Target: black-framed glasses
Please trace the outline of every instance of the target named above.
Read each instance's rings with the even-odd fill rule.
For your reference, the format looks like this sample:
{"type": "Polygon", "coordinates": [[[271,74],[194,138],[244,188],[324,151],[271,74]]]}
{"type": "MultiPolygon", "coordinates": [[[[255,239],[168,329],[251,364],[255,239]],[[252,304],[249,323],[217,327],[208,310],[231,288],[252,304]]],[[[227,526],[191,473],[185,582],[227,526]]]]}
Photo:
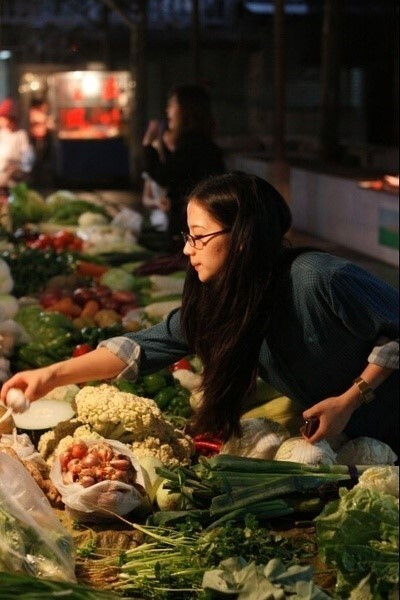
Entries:
{"type": "Polygon", "coordinates": [[[204,247],[204,243],[201,241],[205,238],[208,238],[214,236],[224,234],[230,232],[230,229],[224,229],[212,233],[201,235],[192,235],[185,232],[181,232],[185,244],[188,243],[192,247],[197,249],[201,249],[204,247]]]}

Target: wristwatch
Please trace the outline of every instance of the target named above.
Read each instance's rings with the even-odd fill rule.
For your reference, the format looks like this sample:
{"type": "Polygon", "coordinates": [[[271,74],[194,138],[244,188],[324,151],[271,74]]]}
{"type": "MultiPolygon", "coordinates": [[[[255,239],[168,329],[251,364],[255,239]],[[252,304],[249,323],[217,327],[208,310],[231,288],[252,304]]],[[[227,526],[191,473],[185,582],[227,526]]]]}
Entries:
{"type": "Polygon", "coordinates": [[[375,396],[374,390],[371,387],[365,380],[360,377],[358,377],[352,382],[358,387],[360,395],[362,402],[367,404],[374,400],[375,396]]]}

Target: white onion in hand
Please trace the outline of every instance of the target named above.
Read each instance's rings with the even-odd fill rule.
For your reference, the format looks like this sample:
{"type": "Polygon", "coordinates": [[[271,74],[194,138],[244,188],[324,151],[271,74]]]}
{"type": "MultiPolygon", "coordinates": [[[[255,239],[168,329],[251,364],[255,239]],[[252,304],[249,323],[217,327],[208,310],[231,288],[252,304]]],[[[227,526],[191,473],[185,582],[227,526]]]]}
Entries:
{"type": "Polygon", "coordinates": [[[0,419],[0,423],[6,421],[12,414],[25,412],[30,406],[30,403],[25,396],[22,390],[18,388],[10,388],[7,394],[6,399],[5,406],[7,410],[0,419]]]}
{"type": "Polygon", "coordinates": [[[13,412],[17,413],[21,413],[26,411],[30,407],[30,403],[21,389],[17,388],[10,388],[7,394],[6,399],[6,403],[7,407],[12,409],[13,412]]]}

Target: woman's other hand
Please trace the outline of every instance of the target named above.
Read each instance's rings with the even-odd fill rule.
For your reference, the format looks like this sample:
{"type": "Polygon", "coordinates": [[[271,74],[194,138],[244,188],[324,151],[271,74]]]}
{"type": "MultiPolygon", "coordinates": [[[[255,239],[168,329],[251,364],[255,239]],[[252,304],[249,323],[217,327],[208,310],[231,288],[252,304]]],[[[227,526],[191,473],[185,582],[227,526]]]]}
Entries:
{"type": "Polygon", "coordinates": [[[303,418],[306,420],[315,417],[319,419],[319,426],[315,433],[311,436],[306,438],[310,443],[315,443],[326,438],[330,438],[343,432],[354,411],[358,407],[359,399],[357,396],[349,396],[347,393],[342,395],[325,399],[303,412],[303,418]]]}
{"type": "Polygon", "coordinates": [[[142,142],[143,145],[150,145],[161,138],[161,130],[159,121],[155,120],[151,120],[149,123],[142,142]]]}
{"type": "Polygon", "coordinates": [[[165,212],[169,212],[171,207],[171,203],[169,198],[166,195],[158,200],[158,206],[161,211],[165,212]]]}

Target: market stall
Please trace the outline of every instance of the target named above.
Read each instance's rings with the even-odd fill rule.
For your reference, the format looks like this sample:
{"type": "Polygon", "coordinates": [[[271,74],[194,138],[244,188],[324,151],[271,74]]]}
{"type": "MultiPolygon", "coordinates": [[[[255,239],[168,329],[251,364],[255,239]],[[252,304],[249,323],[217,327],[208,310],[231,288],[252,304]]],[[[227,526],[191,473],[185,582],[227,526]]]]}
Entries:
{"type": "MultiPolygon", "coordinates": [[[[69,595],[84,600],[121,597],[163,599],[228,597],[249,598],[394,598],[398,587],[398,471],[395,453],[380,441],[360,438],[332,447],[326,441],[311,445],[298,432],[303,422],[297,405],[259,380],[251,408],[242,416],[243,438],[232,437],[224,443],[211,435],[191,436],[188,421],[201,400],[202,364],[197,356],[190,355],[165,369],[130,380],[124,378],[58,387],[28,406],[21,390],[10,390],[6,407],[0,407],[0,486],[0,599],[28,599],[33,592],[45,597],[69,595]]],[[[1,381],[20,369],[33,368],[84,354],[105,338],[145,328],[163,320],[172,309],[180,306],[185,272],[164,272],[165,264],[155,253],[137,243],[139,230],[120,228],[120,220],[105,207],[79,199],[71,192],[58,192],[45,199],[23,185],[12,190],[0,239],[1,297],[0,325],[1,381]]]]}
{"type": "Polygon", "coordinates": [[[314,169],[293,167],[290,174],[291,196],[291,208],[293,216],[293,226],[298,230],[323,238],[387,263],[399,267],[399,213],[398,178],[393,177],[367,180],[353,177],[321,172],[314,169]]]}
{"type": "Polygon", "coordinates": [[[48,81],[51,110],[55,120],[54,140],[55,154],[55,172],[59,180],[68,185],[77,185],[82,184],[95,186],[127,183],[129,176],[129,124],[131,105],[132,84],[128,71],[88,71],[55,72],[48,81]]]}

